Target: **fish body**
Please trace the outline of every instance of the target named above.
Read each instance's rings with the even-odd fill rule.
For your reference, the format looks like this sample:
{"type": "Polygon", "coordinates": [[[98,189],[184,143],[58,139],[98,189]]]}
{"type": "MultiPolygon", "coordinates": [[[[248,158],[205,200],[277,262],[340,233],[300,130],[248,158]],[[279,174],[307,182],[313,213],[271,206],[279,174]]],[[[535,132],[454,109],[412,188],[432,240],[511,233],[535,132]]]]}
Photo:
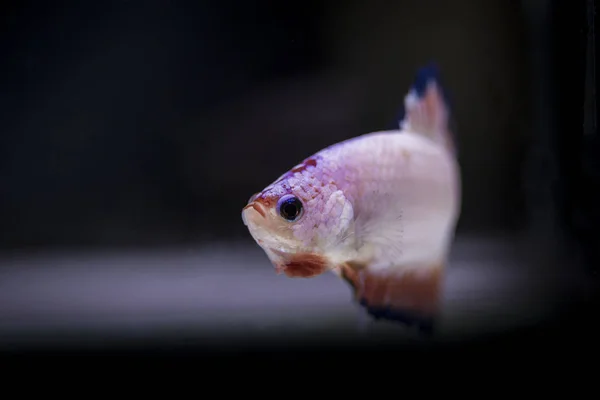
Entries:
{"type": "Polygon", "coordinates": [[[265,252],[278,272],[288,276],[310,278],[331,270],[349,283],[357,300],[375,317],[430,327],[439,313],[443,276],[460,212],[460,172],[453,139],[448,127],[448,110],[436,75],[423,69],[405,99],[406,115],[397,130],[373,132],[332,145],[307,158],[251,198],[242,212],[242,217],[252,237],[265,252]]]}

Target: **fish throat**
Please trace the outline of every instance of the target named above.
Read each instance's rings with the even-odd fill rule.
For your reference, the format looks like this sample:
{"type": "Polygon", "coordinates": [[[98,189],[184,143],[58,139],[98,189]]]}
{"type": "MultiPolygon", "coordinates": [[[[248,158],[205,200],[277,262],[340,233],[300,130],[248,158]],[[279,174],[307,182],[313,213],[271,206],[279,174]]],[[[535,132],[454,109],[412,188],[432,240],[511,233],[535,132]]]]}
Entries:
{"type": "Polygon", "coordinates": [[[277,273],[284,273],[287,277],[302,278],[311,278],[322,274],[328,270],[329,264],[327,258],[321,255],[312,253],[298,253],[300,254],[287,255],[284,257],[275,265],[277,273]]]}

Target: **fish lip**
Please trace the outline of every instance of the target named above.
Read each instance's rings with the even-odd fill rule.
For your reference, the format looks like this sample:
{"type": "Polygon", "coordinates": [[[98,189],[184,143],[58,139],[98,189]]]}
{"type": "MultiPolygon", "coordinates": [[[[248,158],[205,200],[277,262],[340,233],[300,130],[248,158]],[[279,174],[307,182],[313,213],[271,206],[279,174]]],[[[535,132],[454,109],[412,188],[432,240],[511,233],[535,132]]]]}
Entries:
{"type": "Polygon", "coordinates": [[[242,210],[243,211],[244,211],[251,208],[255,210],[258,213],[264,218],[266,218],[266,213],[262,205],[261,204],[254,201],[245,206],[242,210]]]}

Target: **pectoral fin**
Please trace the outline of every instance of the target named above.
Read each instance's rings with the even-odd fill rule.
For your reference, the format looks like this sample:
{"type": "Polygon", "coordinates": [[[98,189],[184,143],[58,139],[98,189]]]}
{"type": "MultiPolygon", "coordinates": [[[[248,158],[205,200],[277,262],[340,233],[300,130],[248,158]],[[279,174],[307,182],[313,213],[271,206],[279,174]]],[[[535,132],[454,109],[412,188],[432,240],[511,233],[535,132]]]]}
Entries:
{"type": "Polygon", "coordinates": [[[371,268],[350,263],[340,267],[340,275],[353,289],[355,298],[367,311],[374,318],[397,322],[407,325],[416,325],[425,332],[431,332],[436,319],[439,315],[443,280],[443,265],[421,266],[417,268],[394,267],[375,270],[371,268]]]}

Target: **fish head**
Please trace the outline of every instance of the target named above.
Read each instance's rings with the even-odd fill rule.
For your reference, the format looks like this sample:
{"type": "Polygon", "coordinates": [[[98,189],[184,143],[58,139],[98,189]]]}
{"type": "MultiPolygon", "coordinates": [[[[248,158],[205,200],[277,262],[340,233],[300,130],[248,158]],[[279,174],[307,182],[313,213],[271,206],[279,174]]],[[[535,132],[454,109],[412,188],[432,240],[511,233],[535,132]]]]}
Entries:
{"type": "Polygon", "coordinates": [[[354,248],[354,216],[352,203],[331,179],[324,180],[323,176],[305,169],[294,173],[288,173],[260,192],[252,196],[242,211],[242,219],[256,243],[263,249],[278,273],[283,273],[291,277],[312,277],[334,268],[345,255],[354,248]]]}

